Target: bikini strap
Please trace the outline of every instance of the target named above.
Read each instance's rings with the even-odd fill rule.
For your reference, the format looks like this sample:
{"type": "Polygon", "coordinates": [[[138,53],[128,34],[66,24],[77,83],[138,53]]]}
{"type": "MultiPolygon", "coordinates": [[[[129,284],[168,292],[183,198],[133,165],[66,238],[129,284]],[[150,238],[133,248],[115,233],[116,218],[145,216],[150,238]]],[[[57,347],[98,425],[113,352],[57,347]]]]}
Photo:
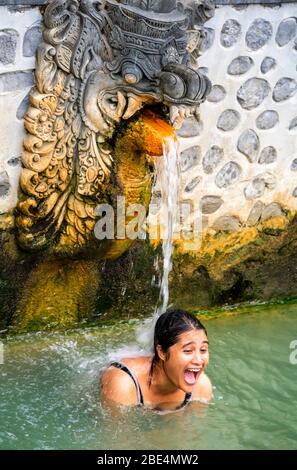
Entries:
{"type": "Polygon", "coordinates": [[[135,385],[137,394],[138,403],[139,405],[143,405],[144,404],[143,397],[138,380],[136,376],[130,368],[124,364],[121,363],[116,361],[112,361],[108,366],[108,367],[112,366],[117,368],[127,373],[132,379],[135,385]]]}
{"type": "Polygon", "coordinates": [[[185,405],[191,401],[192,399],[192,392],[187,392],[185,396],[184,402],[183,404],[185,405]]]}
{"type": "Polygon", "coordinates": [[[185,396],[183,403],[178,406],[177,406],[176,410],[179,410],[185,407],[192,399],[192,393],[190,392],[191,393],[186,393],[185,396]]]}

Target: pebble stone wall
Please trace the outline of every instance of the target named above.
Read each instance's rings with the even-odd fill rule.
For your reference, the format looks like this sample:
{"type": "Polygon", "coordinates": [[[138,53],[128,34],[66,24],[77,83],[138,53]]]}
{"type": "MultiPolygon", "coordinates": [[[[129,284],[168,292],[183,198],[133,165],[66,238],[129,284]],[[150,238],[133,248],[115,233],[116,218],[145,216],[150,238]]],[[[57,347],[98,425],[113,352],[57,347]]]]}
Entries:
{"type": "MultiPolygon", "coordinates": [[[[200,70],[208,75],[214,85],[206,102],[201,105],[201,122],[188,118],[179,132],[181,180],[180,192],[181,201],[192,202],[203,219],[203,225],[218,229],[236,230],[246,223],[253,225],[261,218],[281,213],[280,207],[297,208],[297,3],[284,3],[270,6],[257,5],[217,6],[215,16],[207,24],[207,34],[203,46],[203,53],[199,61],[200,70]]],[[[40,23],[41,18],[39,7],[12,8],[0,5],[0,214],[12,209],[16,203],[23,135],[23,116],[28,104],[28,94],[34,83],[35,51],[41,38],[40,23]]],[[[152,201],[158,204],[159,192],[157,183],[152,201]]]]}
{"type": "Polygon", "coordinates": [[[223,230],[238,230],[242,224],[254,225],[261,219],[281,214],[281,207],[297,209],[297,3],[264,6],[259,5],[217,6],[214,18],[207,23],[207,33],[199,63],[200,70],[208,75],[214,86],[206,102],[201,105],[201,122],[197,124],[189,118],[179,133],[180,137],[182,184],[181,201],[194,201],[203,220],[203,225],[223,230]]]}
{"type": "Polygon", "coordinates": [[[23,117],[28,105],[28,94],[34,83],[35,51],[41,38],[41,31],[40,27],[41,15],[38,7],[11,8],[4,6],[0,6],[0,214],[4,213],[16,206],[18,182],[20,170],[20,159],[24,134],[23,125],[23,117]]]}

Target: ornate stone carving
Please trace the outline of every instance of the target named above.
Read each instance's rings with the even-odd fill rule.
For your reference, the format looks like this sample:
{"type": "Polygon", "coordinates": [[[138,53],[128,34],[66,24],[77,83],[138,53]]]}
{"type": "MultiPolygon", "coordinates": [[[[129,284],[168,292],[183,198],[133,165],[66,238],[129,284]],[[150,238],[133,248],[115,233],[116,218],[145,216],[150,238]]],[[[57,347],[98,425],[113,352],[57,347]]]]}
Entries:
{"type": "Polygon", "coordinates": [[[210,2],[195,1],[177,2],[173,0],[150,1],[140,0],[53,0],[47,5],[43,20],[43,41],[38,48],[36,68],[36,86],[31,92],[29,108],[25,116],[25,126],[27,133],[24,144],[20,182],[20,193],[16,220],[20,246],[29,250],[37,250],[50,246],[84,246],[89,239],[96,221],[95,207],[103,198],[110,181],[110,176],[113,166],[112,148],[109,143],[120,120],[127,120],[145,105],[162,103],[168,107],[171,122],[176,126],[181,125],[183,116],[195,113],[210,89],[209,79],[187,65],[194,63],[198,55],[197,49],[203,34],[203,24],[214,12],[210,2]]]}

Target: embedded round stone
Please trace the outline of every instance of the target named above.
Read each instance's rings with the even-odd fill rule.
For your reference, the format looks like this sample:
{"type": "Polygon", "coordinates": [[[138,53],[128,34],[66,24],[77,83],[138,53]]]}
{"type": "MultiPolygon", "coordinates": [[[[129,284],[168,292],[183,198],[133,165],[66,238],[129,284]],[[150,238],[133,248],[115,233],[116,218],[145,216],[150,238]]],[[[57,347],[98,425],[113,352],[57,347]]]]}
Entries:
{"type": "Polygon", "coordinates": [[[15,167],[21,164],[21,157],[14,157],[10,158],[7,162],[7,164],[13,167],[15,167]]]}
{"type": "Polygon", "coordinates": [[[273,93],[273,99],[277,102],[281,102],[286,100],[293,96],[296,93],[297,89],[297,83],[294,79],[286,77],[282,77],[284,78],[279,79],[274,88],[273,93]]]}
{"type": "Polygon", "coordinates": [[[223,149],[215,145],[214,144],[207,152],[203,158],[202,163],[203,169],[206,174],[211,174],[221,161],[223,158],[224,154],[223,149]]]}
{"type": "Polygon", "coordinates": [[[206,50],[210,49],[213,44],[215,36],[215,30],[211,28],[204,28],[205,35],[203,39],[201,44],[200,49],[201,52],[205,52],[206,50]]]}
{"type": "Polygon", "coordinates": [[[261,222],[263,222],[273,217],[278,217],[282,215],[283,215],[282,209],[281,208],[279,204],[274,202],[269,204],[263,209],[261,217],[261,222]]]}
{"type": "Polygon", "coordinates": [[[250,212],[250,213],[246,222],[247,225],[252,226],[258,223],[261,217],[262,211],[264,207],[264,204],[260,201],[256,201],[253,207],[250,212]]]}
{"type": "Polygon", "coordinates": [[[176,133],[179,137],[192,137],[199,136],[203,130],[203,126],[201,121],[197,121],[197,119],[193,117],[185,119],[184,120],[182,126],[176,133]]]}
{"type": "Polygon", "coordinates": [[[277,112],[272,110],[267,110],[262,113],[257,117],[256,121],[256,125],[258,129],[265,130],[273,128],[279,121],[279,116],[277,112]]]}
{"type": "Polygon", "coordinates": [[[226,94],[226,92],[223,86],[219,85],[213,85],[211,90],[208,96],[207,97],[207,101],[216,103],[221,101],[225,98],[226,94]]]}
{"type": "Polygon", "coordinates": [[[23,42],[23,55],[26,57],[31,57],[35,55],[38,45],[41,43],[42,39],[42,34],[41,25],[32,26],[32,27],[26,31],[23,42]]]}
{"type": "Polygon", "coordinates": [[[29,105],[29,101],[30,93],[28,93],[23,99],[20,104],[17,110],[16,115],[17,119],[19,119],[19,120],[23,119],[25,114],[28,109],[29,105]]]}
{"type": "Polygon", "coordinates": [[[265,57],[262,62],[260,68],[261,72],[264,74],[268,73],[268,72],[276,67],[276,61],[274,58],[270,57],[265,57]]]}
{"type": "Polygon", "coordinates": [[[198,72],[203,73],[201,74],[206,75],[210,72],[209,71],[208,67],[199,67],[198,70],[198,72]]]}
{"type": "Polygon", "coordinates": [[[238,124],[240,120],[240,116],[238,112],[236,110],[228,109],[227,109],[219,116],[217,124],[217,128],[226,132],[229,131],[233,130],[238,124]]]}
{"type": "Polygon", "coordinates": [[[247,56],[240,56],[232,60],[228,67],[227,72],[230,75],[241,75],[245,73],[254,65],[253,59],[247,56]]]}
{"type": "Polygon", "coordinates": [[[194,178],[186,185],[185,189],[186,190],[184,191],[188,193],[193,191],[197,186],[200,182],[202,178],[199,176],[198,176],[194,178]]]}
{"type": "Polygon", "coordinates": [[[193,167],[197,166],[200,160],[201,156],[201,150],[199,146],[195,146],[187,149],[182,152],[181,153],[180,158],[180,162],[181,172],[184,172],[188,170],[193,167]]]}
{"type": "Polygon", "coordinates": [[[0,173],[0,197],[4,197],[8,195],[10,187],[8,172],[4,171],[0,173]]]}
{"type": "Polygon", "coordinates": [[[297,187],[295,187],[292,194],[294,196],[292,197],[297,197],[297,187]]]}
{"type": "Polygon", "coordinates": [[[290,171],[297,171],[297,158],[296,158],[292,161],[291,165],[290,169],[292,170],[290,171]]]}
{"type": "Polygon", "coordinates": [[[227,216],[222,216],[217,218],[214,222],[212,226],[214,230],[230,232],[234,232],[239,230],[241,225],[240,222],[239,218],[235,216],[229,216],[225,215],[227,216]]]}
{"type": "Polygon", "coordinates": [[[222,197],[209,195],[210,196],[206,196],[202,197],[200,204],[200,208],[202,213],[205,214],[211,214],[215,212],[220,208],[223,203],[222,197]]]}
{"type": "Polygon", "coordinates": [[[260,143],[257,134],[251,129],[249,129],[245,131],[239,136],[237,147],[239,151],[247,157],[250,162],[254,162],[256,160],[259,150],[260,143]]]}
{"type": "Polygon", "coordinates": [[[292,119],[289,125],[289,130],[293,130],[293,131],[297,130],[297,117],[296,117],[292,119]]]}
{"type": "Polygon", "coordinates": [[[0,93],[13,91],[20,90],[33,86],[35,81],[33,71],[19,71],[17,72],[9,72],[0,74],[0,93]]]}
{"type": "Polygon", "coordinates": [[[241,26],[240,24],[237,20],[233,19],[228,19],[223,25],[221,32],[220,39],[221,44],[225,47],[228,48],[233,46],[239,39],[241,35],[241,26]]]}
{"type": "Polygon", "coordinates": [[[249,185],[244,188],[244,194],[246,199],[249,200],[257,198],[262,196],[265,190],[265,181],[261,178],[256,178],[248,184],[249,185]]]}
{"type": "Polygon", "coordinates": [[[258,162],[260,164],[269,164],[275,162],[277,158],[277,152],[275,148],[271,146],[267,146],[269,147],[265,147],[261,152],[258,162]]]}
{"type": "Polygon", "coordinates": [[[4,29],[0,31],[0,64],[5,65],[13,64],[15,62],[18,33],[16,30],[10,29],[4,29]]]}
{"type": "Polygon", "coordinates": [[[248,48],[255,51],[263,47],[269,40],[272,36],[273,29],[270,22],[262,18],[258,18],[253,21],[246,34],[246,43],[248,48]]]}
{"type": "Polygon", "coordinates": [[[249,110],[253,109],[259,106],[268,95],[270,91],[270,87],[267,81],[263,79],[255,78],[255,77],[247,80],[239,89],[237,93],[237,99],[242,108],[249,110]]]}
{"type": "Polygon", "coordinates": [[[288,18],[280,22],[278,27],[275,40],[280,47],[282,47],[287,44],[295,37],[297,30],[296,19],[294,18],[288,18]]]}
{"type": "Polygon", "coordinates": [[[241,172],[241,168],[240,167],[236,162],[230,161],[220,170],[216,176],[215,180],[215,184],[220,188],[225,188],[233,184],[239,180],[241,172]]]}

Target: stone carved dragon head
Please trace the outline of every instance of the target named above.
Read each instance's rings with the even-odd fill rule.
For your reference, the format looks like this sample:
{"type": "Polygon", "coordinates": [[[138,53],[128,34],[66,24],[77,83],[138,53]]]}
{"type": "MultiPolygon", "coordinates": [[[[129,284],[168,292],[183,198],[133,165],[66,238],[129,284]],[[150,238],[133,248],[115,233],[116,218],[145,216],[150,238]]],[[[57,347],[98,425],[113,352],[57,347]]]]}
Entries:
{"type": "Polygon", "coordinates": [[[200,104],[205,98],[210,88],[209,80],[189,65],[196,61],[203,36],[203,23],[213,15],[213,7],[209,0],[188,0],[181,3],[174,0],[53,0],[48,5],[44,14],[43,40],[37,52],[36,75],[36,85],[30,95],[30,106],[25,117],[25,126],[27,133],[24,144],[20,182],[20,193],[16,220],[19,244],[23,249],[34,251],[47,247],[55,241],[56,246],[85,246],[96,222],[96,205],[101,201],[109,181],[113,163],[112,150],[108,144],[120,120],[127,120],[145,105],[160,103],[167,106],[169,118],[175,127],[180,126],[184,117],[196,113],[200,104]]]}

